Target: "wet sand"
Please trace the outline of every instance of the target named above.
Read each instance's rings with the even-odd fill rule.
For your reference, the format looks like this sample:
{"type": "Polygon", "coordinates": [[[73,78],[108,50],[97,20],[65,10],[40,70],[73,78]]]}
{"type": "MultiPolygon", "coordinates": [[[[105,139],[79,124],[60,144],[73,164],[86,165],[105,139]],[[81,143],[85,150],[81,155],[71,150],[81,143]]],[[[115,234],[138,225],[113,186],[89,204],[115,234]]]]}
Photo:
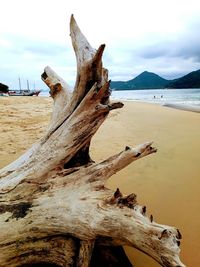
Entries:
{"type": "Polygon", "coordinates": [[[162,105],[168,107],[169,107],[181,110],[190,111],[200,113],[200,106],[182,104],[166,103],[162,105]]]}
{"type": "MultiPolygon", "coordinates": [[[[147,211],[149,215],[153,213],[155,221],[159,223],[173,225],[179,228],[183,236],[183,240],[181,244],[181,259],[187,266],[194,267],[200,266],[200,258],[199,254],[200,246],[199,242],[200,238],[200,152],[200,114],[164,107],[158,105],[130,102],[126,102],[124,108],[119,110],[114,110],[99,130],[92,141],[91,148],[92,157],[97,161],[105,159],[111,155],[123,150],[126,145],[133,147],[138,144],[153,140],[155,145],[158,149],[157,153],[135,162],[115,175],[108,181],[107,186],[114,189],[118,186],[123,193],[129,193],[133,192],[137,194],[139,203],[147,206],[147,211]]],[[[0,140],[0,168],[13,161],[42,136],[47,126],[50,117],[52,101],[51,98],[33,97],[10,97],[6,98],[0,97],[0,121],[1,125],[0,140]]],[[[127,248],[128,255],[133,262],[135,267],[155,267],[159,266],[157,263],[141,253],[133,249],[127,248]]]]}

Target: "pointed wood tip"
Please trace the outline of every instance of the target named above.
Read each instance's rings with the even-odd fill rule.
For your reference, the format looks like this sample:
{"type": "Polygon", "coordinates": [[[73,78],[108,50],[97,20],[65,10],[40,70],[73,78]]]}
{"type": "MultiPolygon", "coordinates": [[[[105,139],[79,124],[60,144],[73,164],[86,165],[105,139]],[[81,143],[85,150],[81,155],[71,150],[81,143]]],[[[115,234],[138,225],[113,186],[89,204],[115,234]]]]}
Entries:
{"type": "Polygon", "coordinates": [[[104,50],[106,46],[106,44],[101,44],[99,48],[100,50],[104,51],[104,50]]]}
{"type": "Polygon", "coordinates": [[[80,29],[75,19],[73,14],[72,13],[70,20],[70,35],[72,38],[74,34],[74,36],[78,34],[82,34],[80,29]]]}
{"type": "Polygon", "coordinates": [[[114,198],[118,198],[123,196],[119,189],[120,188],[117,188],[114,194],[114,198]]]}
{"type": "MultiPolygon", "coordinates": [[[[70,34],[72,43],[76,56],[78,67],[79,68],[86,62],[90,60],[95,56],[96,50],[92,48],[92,47],[85,36],[84,35],[78,25],[73,15],[71,15],[70,24],[70,34]]],[[[101,51],[98,52],[101,54],[101,51]]]]}
{"type": "Polygon", "coordinates": [[[103,45],[100,45],[94,56],[93,61],[96,65],[97,64],[101,62],[104,50],[106,45],[105,44],[101,44],[103,45]]]}
{"type": "Polygon", "coordinates": [[[71,14],[70,21],[70,27],[73,23],[77,24],[75,18],[74,19],[74,14],[71,14]]]}

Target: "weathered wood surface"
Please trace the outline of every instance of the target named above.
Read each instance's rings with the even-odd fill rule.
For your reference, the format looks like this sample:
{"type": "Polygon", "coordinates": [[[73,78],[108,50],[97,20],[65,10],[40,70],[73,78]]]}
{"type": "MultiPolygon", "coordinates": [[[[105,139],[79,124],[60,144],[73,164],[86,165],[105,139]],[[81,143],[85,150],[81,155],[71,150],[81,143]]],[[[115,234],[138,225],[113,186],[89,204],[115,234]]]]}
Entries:
{"type": "MultiPolygon", "coordinates": [[[[181,233],[174,227],[158,224],[146,215],[146,207],[140,206],[137,202],[135,194],[123,195],[118,188],[115,193],[105,187],[106,180],[115,173],[134,161],[156,152],[156,149],[152,147],[152,141],[133,148],[127,147],[123,151],[97,164],[90,158],[89,149],[91,139],[112,109],[124,107],[122,103],[110,103],[109,97],[110,93],[108,77],[108,71],[102,67],[102,57],[105,45],[101,45],[97,50],[93,49],[80,30],[72,15],[70,25],[71,37],[77,60],[77,76],[74,90],[71,94],[67,83],[54,72],[50,67],[46,67],[42,76],[43,81],[49,86],[51,95],[54,100],[52,118],[45,136],[16,161],[1,170],[0,175],[0,266],[22,266],[41,262],[63,266],[90,266],[90,258],[94,262],[93,248],[97,251],[97,243],[103,243],[98,246],[98,250],[107,251],[115,257],[111,247],[126,245],[137,248],[152,257],[164,267],[184,267],[179,258],[181,233]]],[[[126,267],[131,264],[127,260],[126,267]]]]}

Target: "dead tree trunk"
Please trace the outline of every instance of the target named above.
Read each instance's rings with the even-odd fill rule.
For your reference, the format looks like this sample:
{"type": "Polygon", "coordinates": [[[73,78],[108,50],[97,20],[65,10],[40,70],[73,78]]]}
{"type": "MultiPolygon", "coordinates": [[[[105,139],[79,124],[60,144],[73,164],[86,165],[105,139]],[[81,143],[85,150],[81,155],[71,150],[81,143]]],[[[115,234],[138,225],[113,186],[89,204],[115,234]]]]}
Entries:
{"type": "Polygon", "coordinates": [[[125,245],[134,247],[149,255],[163,266],[167,267],[184,266],[179,259],[179,248],[181,235],[176,228],[155,223],[152,217],[148,218],[146,214],[146,207],[138,205],[135,194],[123,195],[118,188],[115,193],[105,187],[106,180],[115,173],[134,161],[155,152],[150,141],[135,148],[126,147],[123,151],[99,163],[95,163],[90,157],[89,148],[91,139],[112,109],[124,107],[122,103],[110,103],[109,99],[110,93],[107,69],[102,68],[102,55],[106,45],[101,45],[97,50],[93,49],[80,30],[72,15],[70,25],[71,37],[77,60],[77,75],[75,87],[73,93],[69,92],[67,83],[48,67],[46,67],[41,79],[49,86],[54,102],[52,118],[46,135],[20,158],[0,171],[0,266],[27,266],[39,263],[53,264],[59,266],[97,266],[94,258],[102,253],[108,262],[106,266],[132,266],[124,255],[124,263],[120,263],[118,255],[122,255],[120,246],[125,245]]]}

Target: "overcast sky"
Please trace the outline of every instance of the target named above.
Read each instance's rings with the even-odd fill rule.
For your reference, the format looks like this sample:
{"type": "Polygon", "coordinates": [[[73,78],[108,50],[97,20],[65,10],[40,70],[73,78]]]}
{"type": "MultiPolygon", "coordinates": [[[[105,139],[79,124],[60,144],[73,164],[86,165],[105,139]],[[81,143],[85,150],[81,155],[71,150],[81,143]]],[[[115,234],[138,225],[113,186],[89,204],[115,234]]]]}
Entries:
{"type": "Polygon", "coordinates": [[[104,56],[104,66],[109,69],[110,79],[115,80],[130,80],[145,70],[154,72],[167,79],[177,78],[191,71],[200,69],[200,0],[194,0],[98,0],[1,0],[0,31],[0,82],[7,84],[11,88],[18,88],[18,77],[20,76],[24,88],[28,79],[32,89],[35,82],[36,87],[45,88],[40,78],[41,73],[46,65],[50,66],[72,86],[74,82],[76,73],[76,65],[75,58],[69,35],[69,25],[70,15],[73,14],[80,27],[92,46],[96,48],[103,43],[107,44],[104,56]]]}

